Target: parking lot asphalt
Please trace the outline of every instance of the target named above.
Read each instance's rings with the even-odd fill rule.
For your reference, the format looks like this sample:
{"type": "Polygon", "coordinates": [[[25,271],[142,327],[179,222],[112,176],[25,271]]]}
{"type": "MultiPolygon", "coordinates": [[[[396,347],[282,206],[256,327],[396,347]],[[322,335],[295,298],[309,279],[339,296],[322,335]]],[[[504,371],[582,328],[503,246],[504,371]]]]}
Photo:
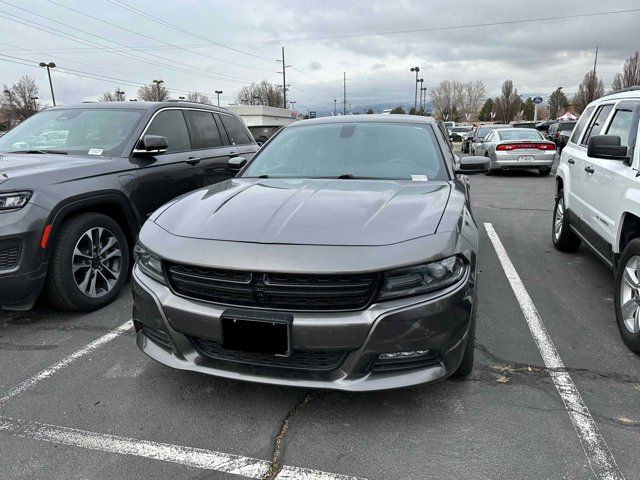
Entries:
{"type": "Polygon", "coordinates": [[[131,317],[131,295],[125,291],[114,304],[92,314],[59,313],[42,303],[32,312],[0,312],[0,477],[10,479],[138,479],[299,478],[325,480],[355,477],[373,479],[600,478],[638,478],[640,467],[640,357],[627,350],[620,339],[613,309],[613,278],[611,272],[584,247],[574,254],[563,254],[552,248],[551,235],[554,178],[526,172],[470,177],[473,211],[481,230],[475,370],[470,377],[402,390],[359,394],[274,387],[231,381],[173,370],[153,362],[137,350],[131,328],[121,328],[131,317]],[[559,394],[557,370],[547,368],[530,328],[531,313],[523,314],[523,296],[530,299],[572,382],[589,412],[577,411],[559,394]],[[514,277],[505,275],[505,252],[526,292],[514,288],[514,277]],[[501,255],[486,232],[492,228],[505,250],[501,255]],[[597,463],[602,448],[611,456],[604,466],[597,463]],[[591,421],[581,432],[583,419],[591,421]]]}

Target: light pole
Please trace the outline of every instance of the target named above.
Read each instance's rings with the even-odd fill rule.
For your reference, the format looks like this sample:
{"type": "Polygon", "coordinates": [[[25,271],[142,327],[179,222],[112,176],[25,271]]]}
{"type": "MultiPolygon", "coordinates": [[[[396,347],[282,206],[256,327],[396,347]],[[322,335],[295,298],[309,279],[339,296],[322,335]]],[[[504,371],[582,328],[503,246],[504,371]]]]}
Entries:
{"type": "MultiPolygon", "coordinates": [[[[419,106],[421,110],[422,108],[422,102],[423,98],[422,94],[423,90],[423,83],[424,79],[422,78],[421,77],[418,81],[420,84],[420,99],[419,106]]],[[[416,110],[416,115],[418,114],[418,110],[416,110]]]]}
{"type": "Polygon", "coordinates": [[[424,110],[426,106],[426,94],[427,88],[425,87],[421,87],[421,91],[425,93],[422,96],[422,102],[421,109],[424,110]]]}
{"type": "Polygon", "coordinates": [[[36,99],[37,101],[39,97],[35,96],[31,96],[30,99],[33,103],[32,109],[33,107],[34,113],[37,109],[36,99]]]}
{"type": "Polygon", "coordinates": [[[156,84],[156,93],[157,91],[156,97],[156,101],[160,101],[160,85],[164,83],[164,81],[160,79],[155,79],[154,78],[153,83],[156,84]]]}
{"type": "Polygon", "coordinates": [[[216,90],[215,92],[217,95],[217,102],[218,108],[220,105],[220,94],[224,93],[223,92],[222,90],[216,90]]]}
{"type": "Polygon", "coordinates": [[[414,111],[418,110],[417,109],[417,99],[418,79],[418,74],[420,70],[420,68],[416,66],[417,67],[411,67],[410,71],[415,72],[416,77],[415,90],[414,107],[414,111]]]}
{"type": "Polygon", "coordinates": [[[12,127],[13,119],[13,107],[12,94],[10,90],[6,89],[5,88],[4,93],[8,98],[9,100],[9,120],[8,118],[9,126],[9,131],[12,127]]]}
{"type": "Polygon", "coordinates": [[[117,101],[124,101],[124,96],[125,92],[119,89],[119,86],[118,88],[115,92],[117,101]]]}
{"type": "Polygon", "coordinates": [[[337,99],[334,99],[334,116],[338,115],[337,114],[337,99]]]}
{"type": "Polygon", "coordinates": [[[41,67],[46,67],[47,70],[51,93],[53,105],[56,106],[56,104],[52,82],[51,78],[50,69],[56,67],[56,64],[52,62],[47,63],[43,62],[40,62],[39,65],[41,67]]]}

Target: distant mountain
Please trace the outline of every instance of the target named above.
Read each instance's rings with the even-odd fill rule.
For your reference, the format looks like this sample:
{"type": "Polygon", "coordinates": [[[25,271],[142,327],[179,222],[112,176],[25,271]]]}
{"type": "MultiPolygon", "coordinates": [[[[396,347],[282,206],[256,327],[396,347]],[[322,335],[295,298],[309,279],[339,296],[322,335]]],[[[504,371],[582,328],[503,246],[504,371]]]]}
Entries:
{"type": "MultiPolygon", "coordinates": [[[[392,109],[401,106],[407,113],[414,105],[413,99],[409,101],[387,102],[383,102],[372,104],[354,105],[352,104],[350,112],[364,114],[370,109],[375,113],[380,113],[386,109],[392,109]]],[[[333,115],[333,110],[317,109],[316,114],[317,117],[333,115]]],[[[434,109],[434,105],[432,101],[427,101],[426,105],[426,109],[434,109]]],[[[342,115],[342,106],[338,104],[337,113],[342,115]]],[[[300,113],[305,114],[307,113],[302,111],[300,113]]]]}

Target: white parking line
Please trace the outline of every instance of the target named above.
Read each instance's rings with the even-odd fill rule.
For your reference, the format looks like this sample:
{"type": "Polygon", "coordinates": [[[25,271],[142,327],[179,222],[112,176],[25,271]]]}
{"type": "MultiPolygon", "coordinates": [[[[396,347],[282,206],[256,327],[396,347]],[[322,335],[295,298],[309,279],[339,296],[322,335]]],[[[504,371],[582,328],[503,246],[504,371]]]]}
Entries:
{"type": "Polygon", "coordinates": [[[41,381],[50,377],[60,370],[68,366],[75,361],[109,342],[121,334],[129,330],[133,327],[133,322],[129,320],[115,329],[100,337],[68,356],[44,369],[35,375],[24,381],[0,397],[0,405],[32,388],[41,381]]]}
{"type": "MultiPolygon", "coordinates": [[[[0,416],[0,431],[24,438],[112,453],[153,459],[203,469],[233,474],[255,479],[263,479],[270,468],[270,461],[219,452],[210,450],[129,438],[107,434],[98,433],[24,420],[0,416]]],[[[302,468],[285,466],[276,478],[280,480],[364,480],[356,477],[346,476],[302,468]]]]}
{"type": "Polygon", "coordinates": [[[619,480],[624,478],[617,465],[615,460],[580,394],[567,371],[558,353],[534,304],[509,257],[501,241],[491,223],[484,223],[485,228],[526,320],[546,367],[553,370],[551,377],[569,415],[590,465],[591,469],[598,479],[619,480]]]}

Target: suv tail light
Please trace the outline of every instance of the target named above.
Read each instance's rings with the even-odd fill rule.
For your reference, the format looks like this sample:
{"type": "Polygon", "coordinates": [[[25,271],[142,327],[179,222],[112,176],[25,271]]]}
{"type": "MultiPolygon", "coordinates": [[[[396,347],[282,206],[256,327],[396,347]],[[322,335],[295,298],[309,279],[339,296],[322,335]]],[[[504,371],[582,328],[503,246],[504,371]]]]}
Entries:
{"type": "Polygon", "coordinates": [[[555,150],[555,146],[550,143],[515,143],[513,144],[503,144],[497,145],[496,150],[499,151],[508,151],[522,149],[552,150],[555,150]]]}

